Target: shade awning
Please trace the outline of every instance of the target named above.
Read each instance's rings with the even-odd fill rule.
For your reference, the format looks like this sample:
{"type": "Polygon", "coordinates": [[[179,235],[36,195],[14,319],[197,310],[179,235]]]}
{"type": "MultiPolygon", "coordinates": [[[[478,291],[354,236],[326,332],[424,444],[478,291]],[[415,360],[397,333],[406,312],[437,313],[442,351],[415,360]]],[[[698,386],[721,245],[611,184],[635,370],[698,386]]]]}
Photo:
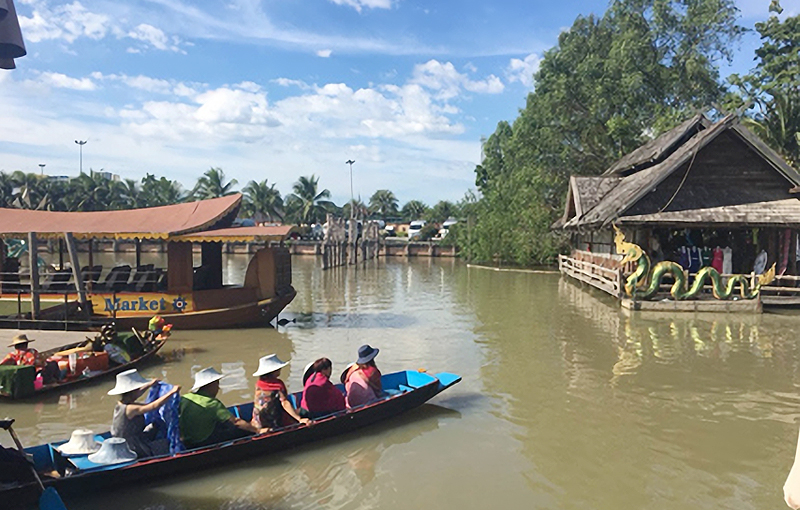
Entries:
{"type": "Polygon", "coordinates": [[[800,227],[800,200],[793,198],[781,200],[677,211],[672,211],[642,215],[622,216],[617,219],[615,223],[623,225],[662,226],[681,227],[709,227],[728,228],[781,226],[790,227],[800,227]]]}
{"type": "Polygon", "coordinates": [[[234,220],[242,199],[241,193],[219,198],[152,208],[112,211],[84,212],[60,212],[14,209],[0,209],[0,237],[21,237],[33,231],[44,238],[59,236],[67,232],[80,239],[103,238],[126,239],[168,239],[174,236],[211,229],[215,227],[228,227],[234,220]]]}
{"type": "Polygon", "coordinates": [[[170,237],[170,241],[175,242],[193,242],[197,243],[206,242],[279,242],[285,240],[295,227],[288,225],[280,226],[264,226],[242,227],[234,227],[204,231],[170,237]]]}

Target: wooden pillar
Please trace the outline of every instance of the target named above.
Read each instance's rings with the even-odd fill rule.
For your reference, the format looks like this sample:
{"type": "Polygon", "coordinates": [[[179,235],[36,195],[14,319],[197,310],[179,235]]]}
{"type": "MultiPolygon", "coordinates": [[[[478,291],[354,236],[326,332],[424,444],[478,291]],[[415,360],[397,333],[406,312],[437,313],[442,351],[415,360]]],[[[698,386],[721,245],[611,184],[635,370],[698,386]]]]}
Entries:
{"type": "Polygon", "coordinates": [[[205,288],[210,289],[217,289],[222,288],[223,283],[222,272],[223,268],[222,259],[222,242],[203,242],[201,245],[201,263],[207,270],[208,275],[205,288]]]}
{"type": "Polygon", "coordinates": [[[187,242],[168,242],[168,291],[171,293],[177,293],[188,292],[192,290],[193,284],[192,244],[187,242]]]}
{"type": "Polygon", "coordinates": [[[136,238],[135,241],[135,252],[136,268],[138,271],[138,269],[141,265],[141,243],[140,239],[136,238]]]}
{"type": "Polygon", "coordinates": [[[31,309],[31,313],[32,319],[36,320],[40,315],[39,277],[38,266],[38,240],[35,232],[28,232],[28,245],[30,272],[31,309]]]}
{"type": "Polygon", "coordinates": [[[4,240],[0,237],[0,293],[3,289],[3,285],[2,283],[4,279],[5,263],[5,258],[6,250],[4,240]]]}
{"type": "Polygon", "coordinates": [[[80,264],[75,241],[72,233],[64,233],[66,243],[74,280],[81,308],[88,318],[89,309],[87,301],[87,295],[80,269],[80,264]]]}
{"type": "Polygon", "coordinates": [[[59,270],[63,270],[64,268],[63,246],[63,241],[60,239],[58,239],[58,243],[59,263],[59,270]]]}

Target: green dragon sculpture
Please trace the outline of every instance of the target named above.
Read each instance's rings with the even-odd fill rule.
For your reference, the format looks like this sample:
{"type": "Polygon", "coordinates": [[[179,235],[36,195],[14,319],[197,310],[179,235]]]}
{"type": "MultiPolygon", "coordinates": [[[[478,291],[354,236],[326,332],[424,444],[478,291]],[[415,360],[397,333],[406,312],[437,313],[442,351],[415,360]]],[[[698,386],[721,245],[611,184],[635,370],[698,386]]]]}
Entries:
{"type": "Polygon", "coordinates": [[[737,275],[731,276],[725,285],[719,272],[711,267],[703,267],[697,274],[691,287],[687,288],[687,277],[682,266],[672,261],[664,261],[656,264],[650,272],[651,264],[649,257],[639,245],[625,241],[625,237],[621,230],[614,225],[616,252],[625,255],[620,265],[630,262],[636,262],[637,266],[635,270],[626,280],[624,288],[627,295],[635,299],[648,299],[655,295],[659,288],[662,280],[668,274],[674,278],[675,282],[670,289],[670,294],[674,300],[683,300],[695,298],[700,294],[707,279],[713,284],[712,293],[716,299],[725,300],[731,298],[737,283],[740,287],[740,296],[744,299],[753,299],[757,297],[762,286],[771,283],[775,277],[775,264],[763,275],[758,275],[758,282],[751,288],[748,277],[744,275],[737,275]]]}

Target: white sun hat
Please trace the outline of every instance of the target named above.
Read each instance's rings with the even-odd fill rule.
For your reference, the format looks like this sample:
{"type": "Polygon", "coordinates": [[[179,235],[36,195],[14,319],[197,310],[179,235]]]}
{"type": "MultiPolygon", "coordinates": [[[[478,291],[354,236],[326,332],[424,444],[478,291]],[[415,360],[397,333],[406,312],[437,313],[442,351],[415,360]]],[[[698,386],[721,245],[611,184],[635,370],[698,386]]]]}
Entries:
{"type": "Polygon", "coordinates": [[[88,456],[88,460],[96,464],[101,464],[108,465],[131,461],[136,459],[137,455],[129,448],[127,442],[124,438],[116,437],[111,437],[104,441],[99,451],[88,456]]]}
{"type": "Polygon", "coordinates": [[[116,385],[112,390],[108,391],[107,395],[119,395],[140,389],[148,384],[150,382],[141,376],[136,369],[129,369],[116,375],[116,385]]]}
{"type": "Polygon", "coordinates": [[[190,391],[193,392],[205,386],[221,379],[225,376],[217,371],[212,367],[209,367],[204,369],[197,372],[194,376],[195,383],[194,384],[190,391]]]}
{"type": "Polygon", "coordinates": [[[86,429],[75,429],[72,433],[69,441],[56,448],[61,453],[65,455],[84,455],[96,452],[101,448],[101,443],[94,439],[95,435],[93,431],[86,429]]]}
{"type": "Polygon", "coordinates": [[[281,361],[276,354],[270,354],[259,359],[259,366],[257,370],[252,376],[257,377],[271,373],[288,365],[290,363],[281,361]]]}

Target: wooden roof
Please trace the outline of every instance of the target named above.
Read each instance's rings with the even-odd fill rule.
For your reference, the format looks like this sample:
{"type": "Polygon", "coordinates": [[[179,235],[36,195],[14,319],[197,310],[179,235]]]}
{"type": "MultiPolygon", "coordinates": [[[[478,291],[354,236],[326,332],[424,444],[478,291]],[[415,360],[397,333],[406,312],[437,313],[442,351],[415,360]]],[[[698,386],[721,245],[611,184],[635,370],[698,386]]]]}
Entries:
{"type": "Polygon", "coordinates": [[[619,225],[644,225],[682,227],[696,227],[705,226],[721,228],[746,225],[752,227],[782,226],[793,227],[800,225],[800,200],[792,198],[782,200],[688,210],[663,212],[645,215],[622,216],[618,220],[619,225]]]}
{"type": "Polygon", "coordinates": [[[79,238],[156,239],[167,239],[174,236],[216,228],[229,227],[236,216],[242,199],[241,193],[219,198],[159,207],[128,210],[93,212],[60,212],[12,209],[0,209],[0,237],[18,237],[34,232],[44,237],[55,237],[68,232],[79,238]]]}
{"type": "MultiPolygon", "coordinates": [[[[561,228],[574,229],[596,229],[614,222],[623,223],[628,216],[638,216],[638,221],[644,221],[648,218],[661,221],[667,218],[684,221],[692,211],[703,210],[716,200],[709,193],[725,194],[723,187],[710,183],[703,192],[692,197],[690,192],[681,189],[699,153],[726,132],[734,138],[740,151],[742,145],[747,147],[746,152],[757,164],[758,169],[767,166],[770,170],[772,188],[760,193],[751,192],[746,188],[735,197],[714,206],[738,206],[748,203],[752,206],[747,215],[735,214],[731,217],[753,219],[757,205],[789,198],[789,188],[800,185],[800,175],[759,139],[740,124],[735,116],[730,115],[716,123],[698,130],[689,138],[676,147],[659,163],[633,172],[620,179],[619,174],[609,173],[613,169],[631,169],[636,161],[641,161],[644,154],[654,154],[652,147],[635,157],[626,156],[624,164],[617,164],[600,178],[609,180],[609,190],[590,208],[562,223],[561,228]],[[678,216],[667,209],[667,215],[653,216],[651,211],[645,214],[630,211],[649,201],[644,199],[668,178],[677,187],[671,197],[657,213],[664,213],[675,197],[682,193],[682,213],[678,216]],[[686,169],[677,175],[677,169],[686,169]],[[678,177],[684,175],[682,182],[678,177]]],[[[695,117],[675,128],[659,145],[663,148],[670,140],[681,139],[679,132],[688,133],[695,127],[705,124],[695,117]]],[[[716,153],[716,164],[731,168],[738,164],[747,165],[747,163],[723,159],[732,155],[716,153]]],[[[780,211],[789,212],[784,206],[777,210],[763,209],[763,214],[772,214],[780,211]]],[[[565,215],[569,214],[572,207],[568,202],[565,215]]],[[[586,183],[599,187],[594,180],[586,183]]],[[[702,171],[695,168],[694,173],[702,171]]]]}
{"type": "Polygon", "coordinates": [[[698,114],[636,149],[616,162],[602,174],[606,176],[616,175],[624,176],[643,169],[662,161],[681,145],[699,132],[709,127],[711,123],[704,115],[698,114]]]}

